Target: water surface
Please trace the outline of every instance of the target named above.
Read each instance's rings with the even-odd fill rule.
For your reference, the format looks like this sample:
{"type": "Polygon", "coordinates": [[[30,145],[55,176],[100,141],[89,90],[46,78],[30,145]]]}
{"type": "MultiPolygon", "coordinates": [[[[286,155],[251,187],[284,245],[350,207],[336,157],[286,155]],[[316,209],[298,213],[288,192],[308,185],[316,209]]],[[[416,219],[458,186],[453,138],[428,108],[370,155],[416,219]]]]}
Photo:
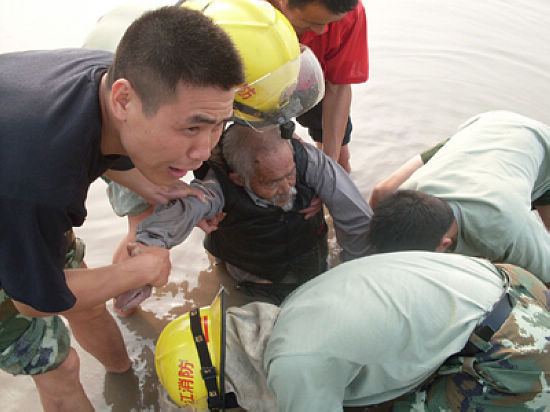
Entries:
{"type": "MultiPolygon", "coordinates": [[[[458,125],[474,114],[495,109],[512,110],[550,124],[550,3],[546,0],[483,1],[461,0],[450,2],[431,0],[364,0],[368,18],[371,69],[369,82],[353,88],[352,116],[354,127],[351,145],[353,178],[366,198],[373,186],[411,156],[452,134],[458,125]]],[[[167,410],[157,393],[158,382],[153,367],[154,342],[165,324],[194,305],[208,305],[221,282],[231,288],[231,284],[223,270],[216,266],[202,247],[202,232],[196,229],[185,243],[172,250],[173,268],[170,284],[156,290],[154,296],[144,303],[140,312],[119,322],[134,363],[134,372],[119,376],[106,374],[100,365],[86,353],[79,349],[82,362],[81,379],[97,411],[167,410]]],[[[0,0],[0,52],[29,49],[79,46],[99,16],[120,1],[73,2],[65,1],[16,1],[0,0]]],[[[115,246],[126,230],[126,221],[114,216],[105,197],[103,182],[95,182],[91,189],[88,201],[89,219],[76,232],[88,242],[87,262],[92,267],[108,264],[115,246]]],[[[0,374],[0,397],[4,411],[38,410],[40,406],[31,379],[0,374]]],[[[245,299],[232,290],[231,300],[237,305],[245,299]]]]}

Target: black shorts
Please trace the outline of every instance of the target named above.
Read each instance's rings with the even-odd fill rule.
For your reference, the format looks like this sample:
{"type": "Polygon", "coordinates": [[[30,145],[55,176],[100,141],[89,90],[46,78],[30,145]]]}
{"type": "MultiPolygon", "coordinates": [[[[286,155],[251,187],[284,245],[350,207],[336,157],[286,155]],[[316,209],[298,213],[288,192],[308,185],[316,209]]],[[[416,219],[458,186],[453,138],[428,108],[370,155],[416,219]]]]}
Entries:
{"type": "Polygon", "coordinates": [[[537,206],[542,206],[549,205],[550,203],[550,191],[546,191],[545,193],[538,198],[533,201],[532,204],[532,209],[534,209],[536,205],[537,206]]]}
{"type": "MultiPolygon", "coordinates": [[[[308,129],[309,134],[312,139],[317,142],[322,142],[322,107],[323,99],[319,103],[310,110],[297,118],[298,123],[304,127],[308,129]]],[[[346,145],[350,142],[352,129],[352,124],[349,115],[347,123],[344,137],[342,142],[342,146],[346,145]]]]}

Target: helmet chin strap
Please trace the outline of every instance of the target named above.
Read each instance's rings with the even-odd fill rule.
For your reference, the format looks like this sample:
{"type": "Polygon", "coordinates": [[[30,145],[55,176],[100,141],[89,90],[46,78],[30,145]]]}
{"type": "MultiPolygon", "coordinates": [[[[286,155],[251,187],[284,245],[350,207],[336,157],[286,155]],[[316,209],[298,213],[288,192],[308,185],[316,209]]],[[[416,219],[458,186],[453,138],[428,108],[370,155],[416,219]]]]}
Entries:
{"type": "Polygon", "coordinates": [[[223,387],[221,391],[217,383],[217,375],[220,371],[213,366],[205,337],[202,331],[200,313],[200,308],[195,308],[189,313],[190,325],[199,358],[201,365],[201,374],[208,393],[208,406],[211,411],[225,411],[223,387]]]}
{"type": "MultiPolygon", "coordinates": [[[[242,112],[261,119],[265,119],[265,123],[274,125],[278,124],[280,129],[281,137],[286,139],[290,139],[293,135],[296,127],[294,121],[290,120],[287,120],[282,116],[279,117],[257,110],[250,106],[237,101],[234,102],[234,107],[238,110],[242,112]]],[[[235,119],[236,123],[248,125],[254,127],[249,122],[238,119],[235,119]]]]}
{"type": "Polygon", "coordinates": [[[296,126],[294,122],[295,121],[289,120],[279,126],[281,135],[281,137],[285,139],[289,139],[293,136],[296,126]]]}

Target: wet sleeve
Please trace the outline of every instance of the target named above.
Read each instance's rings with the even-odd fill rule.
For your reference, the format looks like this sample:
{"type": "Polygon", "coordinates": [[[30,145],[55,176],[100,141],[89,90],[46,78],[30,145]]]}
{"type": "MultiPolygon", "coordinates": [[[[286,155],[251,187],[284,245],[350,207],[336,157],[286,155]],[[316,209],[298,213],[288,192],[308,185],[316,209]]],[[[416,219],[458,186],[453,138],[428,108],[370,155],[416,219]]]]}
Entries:
{"type": "Polygon", "coordinates": [[[0,223],[0,282],[7,295],[16,300],[43,312],[60,312],[71,308],[77,300],[68,287],[65,279],[64,264],[67,247],[65,232],[72,228],[69,216],[56,207],[32,202],[24,202],[3,197],[0,200],[0,215],[2,219],[0,223]]]}
{"type": "Polygon", "coordinates": [[[316,355],[306,356],[282,356],[270,361],[267,366],[267,373],[268,385],[275,396],[279,412],[312,411],[341,412],[343,408],[343,403],[347,384],[351,379],[354,369],[353,365],[340,359],[332,359],[316,355]]]}
{"type": "Polygon", "coordinates": [[[219,182],[211,175],[207,175],[206,179],[202,181],[196,179],[191,182],[191,186],[202,191],[205,195],[205,202],[194,196],[176,199],[165,205],[157,205],[152,215],[147,218],[137,227],[135,240],[148,246],[157,246],[169,249],[183,242],[189,235],[197,223],[204,218],[211,219],[223,210],[224,202],[223,193],[219,182]]]}
{"type": "Polygon", "coordinates": [[[304,144],[308,155],[308,165],[306,175],[306,184],[311,187],[327,207],[333,219],[335,231],[338,242],[343,250],[342,259],[347,260],[363,256],[368,253],[367,234],[372,214],[372,210],[347,172],[331,158],[310,144],[304,144]]]}

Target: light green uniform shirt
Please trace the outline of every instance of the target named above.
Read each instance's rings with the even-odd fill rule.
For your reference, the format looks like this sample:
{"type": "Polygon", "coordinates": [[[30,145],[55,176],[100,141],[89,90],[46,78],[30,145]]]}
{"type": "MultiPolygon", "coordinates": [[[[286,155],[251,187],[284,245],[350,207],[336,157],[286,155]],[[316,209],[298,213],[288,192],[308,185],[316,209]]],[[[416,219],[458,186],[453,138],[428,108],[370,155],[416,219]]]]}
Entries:
{"type": "Polygon", "coordinates": [[[400,188],[418,190],[447,200],[453,209],[459,229],[456,252],[472,256],[483,256],[495,261],[507,262],[523,267],[546,282],[550,282],[550,236],[536,214],[531,211],[531,202],[550,189],[550,127],[515,113],[496,111],[479,115],[466,122],[459,130],[430,160],[427,164],[416,171],[400,188]]]}
{"type": "Polygon", "coordinates": [[[275,395],[279,411],[341,411],[344,406],[375,404],[400,396],[415,388],[430,376],[448,357],[462,349],[476,324],[503,294],[503,283],[495,268],[488,261],[459,255],[417,251],[374,255],[344,263],[305,284],[292,293],[282,305],[264,355],[264,364],[269,386],[275,395]]]}

